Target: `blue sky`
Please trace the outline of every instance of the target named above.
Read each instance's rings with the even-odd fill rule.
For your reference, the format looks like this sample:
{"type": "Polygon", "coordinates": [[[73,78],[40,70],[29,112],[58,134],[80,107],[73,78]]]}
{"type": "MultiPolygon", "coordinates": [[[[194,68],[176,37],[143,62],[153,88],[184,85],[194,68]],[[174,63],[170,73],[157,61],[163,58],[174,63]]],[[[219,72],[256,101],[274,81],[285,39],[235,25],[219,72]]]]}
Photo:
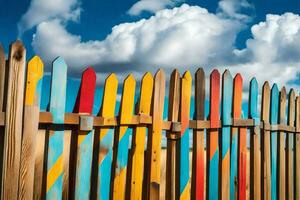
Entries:
{"type": "Polygon", "coordinates": [[[154,72],[159,68],[163,68],[168,72],[177,67],[182,72],[186,70],[195,71],[197,67],[202,66],[209,73],[214,66],[222,69],[229,68],[233,74],[240,71],[245,77],[245,81],[249,81],[252,76],[256,75],[260,83],[266,80],[290,87],[298,88],[300,69],[298,65],[300,61],[299,39],[300,35],[300,0],[266,0],[262,1],[236,0],[124,0],[97,1],[93,0],[86,1],[76,0],[26,0],[22,1],[10,0],[2,3],[0,10],[0,41],[7,51],[9,43],[18,37],[22,39],[27,49],[28,59],[35,54],[40,55],[45,62],[47,71],[52,60],[58,56],[63,56],[69,65],[69,73],[77,77],[87,65],[92,65],[101,77],[115,71],[122,79],[131,71],[139,78],[146,71],[154,72]]]}

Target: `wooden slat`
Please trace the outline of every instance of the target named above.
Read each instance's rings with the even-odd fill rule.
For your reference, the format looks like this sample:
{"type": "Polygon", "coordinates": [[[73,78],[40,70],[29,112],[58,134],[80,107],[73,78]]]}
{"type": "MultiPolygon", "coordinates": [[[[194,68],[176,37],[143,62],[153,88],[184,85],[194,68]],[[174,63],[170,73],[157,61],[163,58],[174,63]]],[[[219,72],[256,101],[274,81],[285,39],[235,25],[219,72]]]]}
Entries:
{"type": "Polygon", "coordinates": [[[190,173],[189,158],[189,151],[190,147],[189,142],[190,139],[189,134],[189,125],[190,107],[191,95],[192,79],[191,75],[189,71],[188,71],[183,74],[183,75],[181,79],[181,93],[180,97],[181,101],[180,114],[180,120],[182,124],[180,133],[181,137],[177,147],[177,155],[180,156],[179,163],[179,169],[180,175],[179,180],[180,200],[189,200],[190,198],[190,176],[189,171],[190,173]]]}
{"type": "MultiPolygon", "coordinates": [[[[204,129],[200,130],[193,130],[193,149],[192,180],[191,199],[200,200],[204,200],[205,198],[205,161],[205,152],[204,129]]],[[[205,74],[203,68],[199,68],[195,75],[195,114],[196,120],[204,120],[205,114],[205,74]]]]}
{"type": "MultiPolygon", "coordinates": [[[[130,184],[130,199],[135,200],[142,200],[142,194],[143,178],[144,170],[143,172],[144,162],[144,155],[146,139],[147,129],[146,125],[141,127],[136,127],[132,139],[132,164],[129,173],[131,177],[130,183],[128,180],[128,184],[130,184]]],[[[144,114],[149,115],[150,113],[151,104],[153,88],[153,76],[148,72],[143,76],[141,84],[140,98],[139,103],[138,114],[144,114]]]]}
{"type": "Polygon", "coordinates": [[[4,97],[5,83],[6,67],[5,53],[3,48],[1,44],[0,45],[0,110],[1,112],[4,111],[4,97]]]}
{"type": "MultiPolygon", "coordinates": [[[[50,130],[49,133],[48,156],[47,165],[47,173],[46,196],[47,199],[62,199],[63,181],[63,160],[64,138],[64,130],[50,130]]],[[[66,92],[67,70],[67,66],[64,60],[60,57],[53,62],[52,75],[51,89],[50,104],[50,111],[53,117],[53,122],[57,124],[64,124],[64,117],[66,97],[66,92]]]]}
{"type": "MultiPolygon", "coordinates": [[[[113,185],[113,199],[119,199],[121,200],[125,198],[126,179],[127,169],[128,155],[129,137],[131,133],[132,129],[127,126],[121,126],[119,127],[119,131],[117,135],[115,135],[114,149],[116,152],[115,168],[113,185]]],[[[135,87],[136,83],[133,75],[129,75],[124,81],[123,90],[120,108],[120,123],[130,122],[132,118],[133,113],[134,103],[135,87]]]]}
{"type": "MultiPolygon", "coordinates": [[[[261,187],[262,195],[261,199],[271,199],[271,179],[270,152],[270,131],[266,130],[264,130],[261,138],[262,158],[262,183],[261,187]]],[[[263,86],[262,95],[262,99],[261,118],[262,120],[267,122],[269,121],[270,105],[270,90],[269,83],[265,82],[263,86]]]]}
{"type": "MultiPolygon", "coordinates": [[[[279,150],[279,165],[278,183],[279,192],[278,190],[278,196],[280,200],[284,200],[285,199],[286,191],[286,172],[285,168],[286,164],[285,151],[285,132],[281,131],[279,133],[279,142],[278,146],[279,150]]],[[[280,124],[286,124],[286,91],[285,87],[283,87],[280,92],[280,111],[279,116],[280,124]]]]}
{"type": "MultiPolygon", "coordinates": [[[[300,169],[300,136],[299,134],[295,134],[295,169],[300,169]]],[[[296,199],[300,199],[300,170],[295,170],[295,197],[296,199]]],[[[300,97],[298,96],[297,95],[296,102],[296,121],[295,125],[299,130],[300,126],[300,97]]]]}
{"type": "Polygon", "coordinates": [[[221,199],[228,200],[229,200],[230,196],[230,139],[231,127],[230,127],[232,116],[232,107],[233,85],[233,79],[228,69],[223,73],[222,82],[222,119],[221,152],[221,156],[222,154],[220,166],[221,164],[220,175],[220,184],[221,182],[220,189],[220,195],[221,199]]]}
{"type": "MultiPolygon", "coordinates": [[[[260,130],[258,127],[254,127],[250,129],[250,183],[250,198],[254,200],[260,200],[261,198],[261,161],[260,140],[260,130]]],[[[249,118],[254,119],[257,124],[259,124],[260,123],[258,110],[258,84],[256,78],[252,78],[251,83],[250,81],[249,102],[249,118]]]]}
{"type": "Polygon", "coordinates": [[[33,199],[34,173],[35,157],[35,153],[36,135],[38,132],[39,110],[42,88],[43,66],[41,59],[37,55],[30,60],[28,64],[26,86],[25,102],[24,115],[24,123],[21,153],[20,167],[19,190],[18,199],[33,199]]]}
{"type": "Polygon", "coordinates": [[[24,82],[25,73],[26,51],[23,45],[20,41],[17,41],[10,46],[9,59],[8,63],[9,63],[8,92],[7,90],[6,117],[6,121],[4,143],[4,160],[2,172],[2,186],[1,199],[17,199],[18,191],[19,165],[20,166],[21,139],[22,131],[23,104],[24,82]]]}
{"type": "Polygon", "coordinates": [[[160,70],[155,74],[154,83],[154,87],[153,100],[152,109],[153,123],[148,135],[148,162],[149,170],[148,168],[149,177],[147,182],[148,190],[144,192],[148,199],[154,200],[158,200],[160,196],[160,185],[161,153],[161,149],[162,131],[163,113],[165,93],[165,76],[164,71],[160,70]]]}
{"type": "MultiPolygon", "coordinates": [[[[75,192],[75,199],[89,199],[90,196],[91,180],[92,160],[93,150],[94,130],[86,132],[87,131],[78,131],[77,140],[77,153],[76,171],[75,192]]],[[[79,93],[77,99],[78,110],[76,109],[79,114],[92,114],[94,99],[94,94],[96,86],[96,74],[93,68],[89,67],[83,72],[81,82],[79,93]]]]}
{"type": "MultiPolygon", "coordinates": [[[[286,199],[292,200],[293,198],[294,200],[294,174],[293,167],[294,169],[293,149],[294,142],[293,140],[294,138],[293,133],[288,133],[286,139],[286,164],[287,162],[286,168],[286,172],[287,172],[286,176],[287,180],[286,185],[287,190],[286,193],[286,199]]],[[[291,89],[289,93],[288,112],[288,125],[293,126],[295,125],[295,93],[293,89],[291,89]]]]}
{"type": "MultiPolygon", "coordinates": [[[[98,180],[97,199],[105,200],[109,200],[110,196],[110,187],[112,166],[113,154],[113,146],[114,132],[114,128],[108,128],[101,128],[99,135],[99,151],[98,168],[97,166],[98,174],[98,180]]],[[[115,74],[111,74],[106,78],[105,82],[103,96],[102,107],[100,113],[101,117],[114,117],[115,113],[116,99],[117,96],[118,82],[117,78],[115,74]]]]}
{"type": "MultiPolygon", "coordinates": [[[[179,197],[179,189],[175,190],[180,187],[178,187],[179,180],[178,182],[179,173],[177,173],[176,168],[176,145],[177,141],[172,139],[167,138],[167,148],[166,179],[166,199],[173,200],[177,200],[175,199],[179,197]]],[[[179,70],[174,70],[171,75],[170,80],[169,93],[169,97],[168,102],[169,100],[168,113],[168,120],[173,122],[177,122],[179,118],[180,92],[180,75],[178,71],[179,70]]],[[[172,132],[168,131],[167,134],[172,134],[172,132]]]]}
{"type": "MultiPolygon", "coordinates": [[[[272,200],[276,200],[277,198],[277,155],[277,147],[278,143],[277,140],[278,136],[278,132],[276,131],[272,131],[271,134],[271,198],[272,200]]],[[[277,84],[275,84],[272,86],[271,93],[271,99],[270,118],[270,123],[271,125],[278,124],[279,114],[278,110],[279,108],[279,92],[277,84]]]]}
{"type": "Polygon", "coordinates": [[[212,129],[209,130],[207,144],[208,144],[207,149],[208,154],[207,159],[207,196],[209,200],[219,199],[219,194],[218,190],[219,180],[219,152],[218,142],[219,132],[217,128],[215,128],[219,126],[219,118],[220,96],[220,75],[218,70],[213,70],[210,76],[210,120],[212,129]]]}

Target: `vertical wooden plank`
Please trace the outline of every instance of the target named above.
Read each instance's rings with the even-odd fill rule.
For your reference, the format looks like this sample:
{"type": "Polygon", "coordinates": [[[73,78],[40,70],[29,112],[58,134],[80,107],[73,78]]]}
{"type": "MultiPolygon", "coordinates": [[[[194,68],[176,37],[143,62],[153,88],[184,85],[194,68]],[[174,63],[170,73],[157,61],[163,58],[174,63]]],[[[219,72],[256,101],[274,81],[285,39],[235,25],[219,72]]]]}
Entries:
{"type": "MultiPolygon", "coordinates": [[[[300,169],[300,137],[299,133],[297,134],[295,134],[295,169],[300,169]]],[[[296,199],[300,199],[300,170],[295,170],[295,197],[296,199]]],[[[300,97],[298,96],[297,95],[296,102],[296,129],[299,130],[300,126],[300,97]]]]}
{"type": "MultiPolygon", "coordinates": [[[[271,198],[272,200],[276,200],[277,198],[277,163],[277,144],[278,132],[276,131],[272,131],[271,134],[271,198]]],[[[279,96],[279,92],[277,84],[275,84],[272,86],[271,93],[271,99],[270,118],[270,124],[273,125],[274,125],[278,124],[278,120],[279,96]]]]}
{"type": "Polygon", "coordinates": [[[38,56],[34,56],[29,62],[27,71],[26,90],[25,98],[24,119],[23,134],[21,151],[20,168],[19,188],[18,199],[33,199],[34,174],[35,152],[36,134],[38,133],[39,117],[39,110],[41,95],[42,86],[43,68],[43,64],[41,60],[38,56]]]}
{"type": "MultiPolygon", "coordinates": [[[[177,184],[178,184],[178,179],[179,175],[176,170],[176,147],[177,141],[171,138],[167,137],[167,148],[166,179],[166,199],[171,200],[175,200],[179,197],[179,192],[177,184]]],[[[169,99],[168,114],[168,120],[173,122],[177,122],[179,118],[180,92],[180,75],[178,71],[179,70],[174,70],[171,75],[170,80],[169,92],[169,96],[168,101],[169,99]]],[[[167,132],[167,135],[173,134],[171,132],[167,132]]]]}
{"type": "MultiPolygon", "coordinates": [[[[130,199],[135,200],[142,200],[143,173],[144,173],[143,169],[144,165],[144,155],[146,138],[147,130],[147,126],[139,126],[135,128],[135,130],[132,139],[132,152],[133,150],[132,163],[131,172],[128,174],[131,174],[130,189],[130,199]]],[[[152,98],[153,84],[153,78],[151,73],[147,72],[142,79],[139,102],[138,114],[143,115],[150,115],[151,102],[152,98]]]]}
{"type": "Polygon", "coordinates": [[[222,124],[221,147],[221,151],[222,159],[221,157],[220,178],[220,184],[221,182],[220,189],[220,197],[225,200],[229,200],[230,196],[230,135],[231,129],[230,125],[232,121],[232,107],[233,85],[233,80],[229,70],[225,70],[223,74],[222,81],[222,124]]]}
{"type": "Polygon", "coordinates": [[[5,82],[5,77],[6,73],[5,64],[6,62],[5,57],[5,53],[3,48],[1,44],[0,45],[0,111],[4,111],[4,94],[5,86],[4,88],[5,82]]]}
{"type": "Polygon", "coordinates": [[[250,85],[249,100],[250,98],[249,107],[249,118],[254,119],[254,120],[256,127],[250,129],[250,183],[250,198],[254,200],[260,200],[261,198],[261,161],[260,140],[260,129],[256,126],[260,124],[260,123],[258,107],[258,84],[256,78],[252,78],[250,85]]]}
{"type": "MultiPolygon", "coordinates": [[[[92,157],[93,153],[93,148],[94,130],[86,132],[87,131],[78,131],[77,140],[77,157],[76,168],[75,195],[75,199],[89,199],[90,195],[91,181],[92,157]]],[[[78,113],[84,115],[91,115],[93,107],[94,99],[94,94],[96,86],[96,76],[95,72],[91,66],[83,72],[82,77],[81,84],[78,96],[78,101],[76,102],[78,106],[78,113]]]]}
{"type": "MultiPolygon", "coordinates": [[[[293,166],[294,168],[293,151],[293,147],[294,143],[293,138],[293,133],[289,133],[287,134],[286,143],[286,150],[287,148],[286,155],[286,159],[287,167],[286,165],[287,177],[287,190],[286,194],[287,194],[286,198],[290,200],[293,199],[294,199],[294,182],[293,184],[294,177],[293,166]]],[[[295,124],[295,93],[293,89],[291,89],[289,93],[288,113],[288,125],[290,126],[294,126],[295,124]]]]}
{"type": "Polygon", "coordinates": [[[148,199],[154,200],[158,200],[160,196],[160,179],[161,157],[161,149],[162,131],[163,113],[165,93],[165,76],[164,71],[160,70],[155,74],[154,83],[153,103],[152,106],[152,114],[153,120],[151,130],[148,135],[148,150],[147,150],[150,155],[148,156],[149,164],[149,170],[148,187],[148,191],[145,191],[145,196],[148,196],[147,200],[148,199]]]}
{"type": "Polygon", "coordinates": [[[219,143],[218,139],[219,135],[219,131],[217,127],[219,126],[219,122],[220,92],[220,76],[219,72],[215,68],[212,72],[210,76],[210,118],[211,128],[208,134],[208,143],[207,150],[208,154],[207,165],[207,191],[208,199],[210,200],[219,199],[218,193],[219,179],[218,181],[219,175],[219,149],[218,145],[219,143]]]}
{"type": "MultiPolygon", "coordinates": [[[[278,143],[279,151],[279,162],[278,186],[278,196],[280,200],[285,199],[286,191],[286,172],[285,167],[286,163],[285,154],[285,135],[284,131],[280,131],[279,134],[279,145],[278,143]]],[[[286,91],[285,87],[283,87],[280,92],[280,112],[279,116],[280,124],[286,124],[286,91]]]]}
{"type": "MultiPolygon", "coordinates": [[[[128,154],[129,137],[132,129],[125,125],[121,125],[119,128],[119,132],[116,136],[117,142],[113,143],[117,145],[115,148],[116,152],[117,152],[116,159],[115,173],[113,187],[113,199],[119,199],[121,200],[125,198],[125,188],[127,168],[128,154]]],[[[126,123],[130,123],[132,118],[134,102],[135,88],[136,83],[133,75],[129,75],[125,80],[123,90],[120,108],[120,123],[122,124],[126,123]]]]}
{"type": "MultiPolygon", "coordinates": [[[[113,151],[113,147],[114,129],[109,127],[104,127],[100,129],[99,146],[99,151],[98,182],[97,199],[105,200],[109,200],[110,190],[111,173],[112,169],[113,151]]],[[[117,78],[115,74],[111,74],[106,78],[105,82],[103,96],[102,107],[100,112],[100,116],[107,118],[112,118],[115,114],[115,109],[117,94],[118,82],[117,78]]]]}
{"type": "MultiPolygon", "coordinates": [[[[204,180],[205,174],[205,148],[204,133],[204,129],[200,130],[193,130],[193,150],[192,173],[192,182],[191,199],[201,200],[205,200],[205,178],[204,180]]],[[[205,112],[205,74],[203,68],[199,68],[196,73],[195,76],[195,116],[196,120],[204,120],[205,112]]]]}
{"type": "MultiPolygon", "coordinates": [[[[262,179],[261,192],[262,190],[261,196],[262,194],[261,199],[271,199],[271,179],[270,152],[270,131],[266,130],[264,130],[261,139],[262,159],[262,179]]],[[[262,100],[261,117],[262,121],[267,123],[269,122],[270,106],[270,90],[269,83],[265,82],[263,86],[262,95],[262,100]]]]}
{"type": "MultiPolygon", "coordinates": [[[[49,132],[48,155],[47,166],[47,173],[46,196],[47,199],[62,199],[63,170],[63,155],[64,143],[63,145],[64,137],[64,130],[61,129],[55,130],[51,126],[51,130],[49,132]]],[[[64,124],[65,103],[66,99],[66,90],[67,70],[67,66],[64,60],[60,56],[53,62],[52,75],[51,87],[50,106],[50,111],[52,115],[53,119],[53,123],[58,124],[64,124]]]]}
{"type": "Polygon", "coordinates": [[[8,87],[7,96],[6,113],[5,115],[6,121],[4,143],[4,155],[3,160],[4,160],[2,172],[2,186],[1,199],[17,199],[20,160],[21,144],[22,128],[23,106],[24,81],[25,69],[26,55],[26,51],[23,45],[20,41],[17,41],[10,46],[9,59],[9,68],[8,87]]]}
{"type": "Polygon", "coordinates": [[[180,184],[179,183],[180,193],[180,200],[186,200],[190,199],[190,178],[189,171],[190,173],[189,160],[189,125],[190,106],[191,96],[192,78],[190,72],[186,71],[181,79],[181,96],[180,94],[181,102],[180,112],[181,130],[181,137],[179,142],[178,145],[180,145],[178,149],[179,150],[178,155],[180,155],[179,162],[180,163],[179,168],[180,176],[179,180],[180,184]]]}

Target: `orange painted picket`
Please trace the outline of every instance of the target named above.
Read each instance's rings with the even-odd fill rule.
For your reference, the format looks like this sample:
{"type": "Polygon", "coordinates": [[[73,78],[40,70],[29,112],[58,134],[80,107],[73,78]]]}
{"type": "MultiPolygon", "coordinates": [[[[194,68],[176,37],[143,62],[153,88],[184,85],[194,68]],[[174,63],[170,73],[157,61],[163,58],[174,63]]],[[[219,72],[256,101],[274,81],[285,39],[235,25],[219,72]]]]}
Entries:
{"type": "Polygon", "coordinates": [[[45,81],[44,64],[41,58],[35,56],[27,61],[25,48],[19,40],[11,45],[7,58],[0,44],[0,135],[1,199],[50,199],[54,198],[134,200],[179,199],[211,200],[218,199],[286,199],[300,198],[300,174],[298,169],[300,165],[300,95],[292,88],[287,96],[285,87],[279,90],[275,83],[271,91],[269,83],[265,82],[260,91],[256,78],[252,78],[250,83],[245,82],[242,74],[236,74],[234,80],[227,69],[221,78],[222,71],[198,69],[193,79],[192,72],[187,71],[182,76],[177,69],[170,76],[161,69],[154,75],[147,71],[139,83],[133,75],[129,75],[125,80],[119,80],[114,73],[106,77],[96,75],[93,68],[89,67],[83,72],[79,90],[70,90],[67,76],[68,62],[59,56],[52,64],[53,70],[51,83],[45,81]],[[50,105],[45,111],[40,109],[44,99],[43,94],[48,92],[42,87],[45,83],[51,85],[50,105]],[[76,104],[72,113],[66,111],[65,106],[71,106],[72,97],[76,104]],[[209,83],[204,72],[211,75],[209,83]],[[118,84],[122,81],[123,85],[118,91],[118,84]],[[106,79],[105,84],[95,82],[106,79]],[[259,103],[259,90],[262,97],[259,103]],[[100,103],[100,108],[95,110],[100,103]]]}

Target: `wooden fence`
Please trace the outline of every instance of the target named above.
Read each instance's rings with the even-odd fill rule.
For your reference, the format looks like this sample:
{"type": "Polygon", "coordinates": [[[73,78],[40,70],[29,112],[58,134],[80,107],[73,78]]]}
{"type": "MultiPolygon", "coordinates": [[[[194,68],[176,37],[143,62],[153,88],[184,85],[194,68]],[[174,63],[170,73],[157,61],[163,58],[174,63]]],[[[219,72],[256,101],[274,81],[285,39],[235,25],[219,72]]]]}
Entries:
{"type": "Polygon", "coordinates": [[[258,83],[254,77],[250,83],[248,118],[242,118],[242,105],[243,79],[239,73],[233,79],[228,69],[224,72],[221,79],[219,71],[214,69],[210,75],[209,118],[205,117],[206,84],[204,70],[200,69],[195,73],[194,84],[194,118],[190,119],[192,91],[192,74],[187,71],[181,76],[176,69],[171,73],[168,97],[168,119],[163,121],[163,114],[166,91],[165,74],[161,69],[153,76],[146,72],[141,81],[138,103],[134,105],[136,82],[132,74],[124,80],[119,115],[115,116],[118,82],[116,75],[112,74],[105,79],[101,110],[97,116],[91,115],[96,85],[96,74],[90,66],[82,74],[81,83],[73,113],[65,113],[66,95],[67,65],[61,57],[53,60],[50,102],[47,112],[40,112],[43,71],[43,63],[37,55],[26,64],[25,48],[19,40],[11,45],[7,61],[0,47],[0,105],[1,181],[1,199],[116,199],[151,199],[197,199],[300,199],[300,99],[292,89],[287,96],[284,86],[280,91],[275,83],[270,90],[269,82],[265,82],[262,88],[262,102],[258,102],[258,83]],[[162,150],[163,131],[166,131],[167,145],[165,160],[161,160],[162,150]],[[166,165],[165,175],[160,173],[162,165],[166,165]],[[192,133],[192,154],[190,154],[190,137],[192,133]],[[162,191],[161,182],[166,182],[162,191]]]}

